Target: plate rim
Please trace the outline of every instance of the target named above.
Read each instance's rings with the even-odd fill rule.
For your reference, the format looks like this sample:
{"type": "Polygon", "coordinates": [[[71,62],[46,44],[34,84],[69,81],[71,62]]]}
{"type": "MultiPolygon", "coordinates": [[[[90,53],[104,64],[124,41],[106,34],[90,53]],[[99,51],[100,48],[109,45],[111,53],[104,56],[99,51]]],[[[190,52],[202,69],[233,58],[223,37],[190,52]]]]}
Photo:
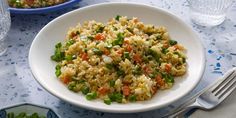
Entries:
{"type": "Polygon", "coordinates": [[[18,14],[40,14],[54,11],[62,9],[68,7],[75,5],[75,4],[80,2],[82,0],[71,0],[55,5],[46,7],[34,8],[18,8],[10,7],[9,5],[9,10],[11,13],[18,14]]]}
{"type": "MultiPolygon", "coordinates": [[[[29,65],[31,69],[31,71],[33,75],[36,80],[43,88],[56,97],[74,105],[77,106],[91,110],[99,111],[103,112],[116,113],[132,113],[143,112],[161,108],[175,102],[180,99],[182,98],[192,91],[199,83],[202,78],[203,74],[205,70],[206,62],[205,49],[201,40],[196,40],[200,47],[202,60],[201,61],[202,64],[200,68],[200,74],[198,74],[198,79],[196,83],[192,86],[191,86],[189,90],[187,91],[181,96],[175,99],[168,103],[157,106],[151,106],[145,109],[140,109],[142,108],[136,109],[124,110],[122,109],[118,111],[119,110],[109,109],[102,109],[100,108],[87,106],[83,104],[77,103],[74,102],[66,99],[66,98],[57,96],[57,94],[51,91],[41,84],[39,80],[38,80],[36,76],[35,70],[32,69],[32,65],[33,65],[31,58],[30,60],[32,53],[32,48],[34,47],[36,40],[33,40],[33,41],[30,47],[28,59],[29,59],[29,65]]],[[[105,5],[128,5],[133,5],[137,6],[148,7],[165,13],[173,17],[184,25],[184,27],[192,32],[195,38],[194,40],[196,39],[200,39],[200,38],[194,30],[186,23],[180,18],[172,13],[162,8],[157,7],[148,5],[149,4],[133,3],[125,3],[113,2],[111,3],[102,3],[91,5],[78,9],[76,9],[60,16],[50,22],[40,30],[34,39],[37,39],[40,33],[50,24],[56,20],[58,20],[63,17],[79,10],[84,10],[89,9],[92,7],[97,7],[105,5]]]]}
{"type": "Polygon", "coordinates": [[[56,113],[54,109],[47,106],[42,105],[33,103],[25,102],[19,102],[19,103],[8,105],[5,106],[1,108],[0,106],[0,111],[6,111],[10,109],[14,109],[18,107],[24,106],[28,106],[26,105],[36,107],[40,109],[44,109],[49,111],[48,112],[50,111],[54,113],[58,118],[60,118],[60,116],[57,112],[56,113]]]}

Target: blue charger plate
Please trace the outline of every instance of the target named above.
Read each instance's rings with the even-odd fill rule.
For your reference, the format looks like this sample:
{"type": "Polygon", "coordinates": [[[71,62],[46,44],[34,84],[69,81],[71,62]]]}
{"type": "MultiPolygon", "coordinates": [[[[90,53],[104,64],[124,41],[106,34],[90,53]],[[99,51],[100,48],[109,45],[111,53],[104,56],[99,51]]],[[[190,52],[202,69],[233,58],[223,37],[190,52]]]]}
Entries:
{"type": "Polygon", "coordinates": [[[16,8],[10,7],[9,9],[11,13],[20,14],[40,14],[54,11],[62,9],[69,7],[71,7],[75,5],[77,3],[81,1],[82,0],[70,0],[68,1],[67,1],[63,3],[56,5],[47,7],[37,8],[24,8],[26,9],[20,8],[16,8]]]}

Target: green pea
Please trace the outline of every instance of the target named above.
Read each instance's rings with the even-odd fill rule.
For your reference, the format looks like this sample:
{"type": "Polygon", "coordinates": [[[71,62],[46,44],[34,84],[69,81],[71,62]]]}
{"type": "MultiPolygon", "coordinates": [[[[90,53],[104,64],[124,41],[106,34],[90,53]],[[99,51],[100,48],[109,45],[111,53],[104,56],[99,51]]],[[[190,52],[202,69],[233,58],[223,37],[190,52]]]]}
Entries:
{"type": "Polygon", "coordinates": [[[114,87],[115,83],[115,80],[111,80],[109,83],[111,87],[114,87]]]}
{"type": "Polygon", "coordinates": [[[118,22],[121,16],[119,15],[118,14],[115,18],[118,22]]]}
{"type": "Polygon", "coordinates": [[[61,74],[61,66],[60,65],[56,65],[55,70],[56,68],[55,74],[58,78],[61,74]]]}
{"type": "Polygon", "coordinates": [[[74,81],[73,81],[69,83],[67,87],[68,87],[68,89],[73,91],[75,86],[76,86],[76,82],[74,81]]]}
{"type": "Polygon", "coordinates": [[[83,86],[81,90],[84,95],[87,95],[89,93],[90,89],[89,87],[85,86],[83,86]]]}
{"type": "Polygon", "coordinates": [[[148,53],[151,55],[152,55],[153,58],[158,62],[159,62],[160,56],[158,53],[151,49],[148,49],[148,53]]]}
{"type": "Polygon", "coordinates": [[[60,70],[56,70],[55,73],[58,78],[61,74],[61,71],[60,70]]]}
{"type": "Polygon", "coordinates": [[[134,102],[136,101],[136,95],[133,95],[129,96],[129,101],[134,102]]]}
{"type": "Polygon", "coordinates": [[[117,71],[117,75],[119,76],[123,76],[125,73],[123,70],[119,69],[117,71]]]}
{"type": "Polygon", "coordinates": [[[75,34],[80,35],[80,32],[78,31],[75,32],[77,33],[75,34]]]}
{"type": "Polygon", "coordinates": [[[170,45],[176,45],[178,42],[174,40],[170,39],[169,42],[170,45]]]}
{"type": "Polygon", "coordinates": [[[61,48],[62,47],[62,43],[60,42],[61,43],[57,43],[55,46],[55,48],[61,48]]]}
{"type": "Polygon", "coordinates": [[[130,59],[130,57],[129,52],[124,52],[124,58],[130,59]]]}
{"type": "Polygon", "coordinates": [[[167,48],[163,48],[161,52],[164,54],[166,54],[168,52],[167,48]]]}
{"type": "Polygon", "coordinates": [[[106,66],[106,68],[110,69],[110,70],[114,68],[114,64],[111,63],[109,64],[104,65],[106,66]]]}
{"type": "Polygon", "coordinates": [[[72,61],[73,60],[73,56],[72,55],[69,55],[65,56],[65,59],[68,61],[72,61]]]}
{"type": "Polygon", "coordinates": [[[116,96],[116,102],[121,103],[122,103],[123,95],[121,93],[117,93],[116,96]]]}
{"type": "Polygon", "coordinates": [[[94,37],[92,36],[88,36],[86,37],[90,40],[94,40],[94,37]]]}
{"type": "Polygon", "coordinates": [[[174,77],[172,75],[168,74],[162,74],[163,77],[166,83],[174,83],[174,77]]]}
{"type": "Polygon", "coordinates": [[[116,45],[122,45],[124,41],[124,34],[119,32],[117,35],[117,39],[113,41],[113,43],[111,44],[116,45]]]}
{"type": "Polygon", "coordinates": [[[100,26],[96,31],[96,33],[102,33],[105,27],[104,26],[100,26]]]}
{"type": "Polygon", "coordinates": [[[65,56],[65,52],[63,52],[60,48],[56,48],[54,53],[55,54],[51,56],[51,59],[57,62],[62,61],[63,60],[65,56]]]}
{"type": "Polygon", "coordinates": [[[123,95],[120,93],[113,93],[108,95],[111,101],[115,101],[119,103],[122,103],[123,95]]]}
{"type": "Polygon", "coordinates": [[[95,92],[91,92],[93,93],[88,93],[86,96],[87,101],[88,100],[91,100],[96,99],[97,95],[97,93],[95,92]]]}
{"type": "Polygon", "coordinates": [[[62,44],[61,43],[57,43],[55,46],[54,56],[53,54],[51,57],[51,59],[57,62],[62,61],[64,58],[65,57],[65,53],[62,49],[62,44]]]}
{"type": "Polygon", "coordinates": [[[112,102],[110,98],[105,98],[104,101],[105,104],[110,105],[111,103],[112,102]]]}
{"type": "Polygon", "coordinates": [[[20,0],[16,0],[15,3],[17,8],[22,8],[22,4],[20,0]]]}

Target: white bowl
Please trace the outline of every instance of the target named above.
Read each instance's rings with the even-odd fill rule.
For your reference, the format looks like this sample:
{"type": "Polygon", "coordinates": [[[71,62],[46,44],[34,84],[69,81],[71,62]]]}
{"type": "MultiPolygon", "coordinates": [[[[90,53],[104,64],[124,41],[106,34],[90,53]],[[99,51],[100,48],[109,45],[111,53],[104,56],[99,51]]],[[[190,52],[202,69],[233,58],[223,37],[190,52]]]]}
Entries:
{"type": "Polygon", "coordinates": [[[85,108],[100,111],[106,112],[125,113],[140,112],[160,108],[170,104],[174,102],[182,97],[191,91],[199,82],[205,67],[205,61],[204,50],[202,45],[197,36],[190,27],[186,25],[183,21],[174,15],[162,9],[149,6],[145,5],[129,3],[107,3],[105,4],[99,4],[86,7],[78,9],[63,15],[57,18],[45,26],[38,34],[35,38],[31,46],[29,54],[29,61],[32,72],[38,82],[47,90],[54,95],[72,104],[85,108]],[[90,101],[86,100],[85,96],[68,90],[56,77],[54,73],[56,62],[51,61],[50,57],[54,52],[54,48],[55,44],[59,42],[64,40],[69,27],[74,27],[78,22],[83,23],[83,21],[92,20],[103,22],[107,22],[109,18],[116,17],[114,16],[119,15],[131,17],[137,17],[146,24],[153,24],[157,26],[159,25],[167,27],[171,37],[186,47],[187,51],[186,53],[187,57],[188,70],[186,75],[177,79],[174,85],[171,89],[160,91],[150,100],[139,102],[124,104],[113,103],[109,105],[104,104],[102,100],[96,100],[90,101]]]}

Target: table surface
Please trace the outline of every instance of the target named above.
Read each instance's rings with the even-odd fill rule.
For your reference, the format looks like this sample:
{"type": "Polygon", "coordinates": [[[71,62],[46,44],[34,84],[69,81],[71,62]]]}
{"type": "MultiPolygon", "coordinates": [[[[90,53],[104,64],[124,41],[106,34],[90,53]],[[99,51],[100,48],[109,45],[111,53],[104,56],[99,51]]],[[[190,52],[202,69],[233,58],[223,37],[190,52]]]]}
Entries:
{"type": "Polygon", "coordinates": [[[210,28],[194,25],[189,19],[189,12],[188,3],[184,0],[141,0],[137,1],[133,0],[82,0],[79,4],[79,6],[61,11],[38,15],[27,15],[13,14],[11,15],[12,21],[12,25],[6,40],[8,49],[6,53],[0,57],[0,108],[6,106],[17,103],[28,102],[50,107],[58,113],[63,118],[95,118],[93,117],[111,118],[127,117],[134,118],[156,118],[156,117],[166,113],[181,103],[187,98],[200,90],[218,78],[229,69],[236,66],[236,5],[233,5],[227,13],[227,19],[221,25],[210,28]],[[41,28],[47,24],[48,22],[61,15],[71,10],[93,4],[102,3],[104,2],[136,2],[147,4],[165,9],[178,16],[193,28],[199,36],[205,48],[206,60],[206,67],[202,79],[196,88],[187,96],[175,103],[164,108],[147,112],[130,114],[118,114],[98,112],[89,110],[74,106],[59,99],[49,93],[37,83],[31,73],[28,62],[28,54],[30,46],[34,38],[41,28]]]}

